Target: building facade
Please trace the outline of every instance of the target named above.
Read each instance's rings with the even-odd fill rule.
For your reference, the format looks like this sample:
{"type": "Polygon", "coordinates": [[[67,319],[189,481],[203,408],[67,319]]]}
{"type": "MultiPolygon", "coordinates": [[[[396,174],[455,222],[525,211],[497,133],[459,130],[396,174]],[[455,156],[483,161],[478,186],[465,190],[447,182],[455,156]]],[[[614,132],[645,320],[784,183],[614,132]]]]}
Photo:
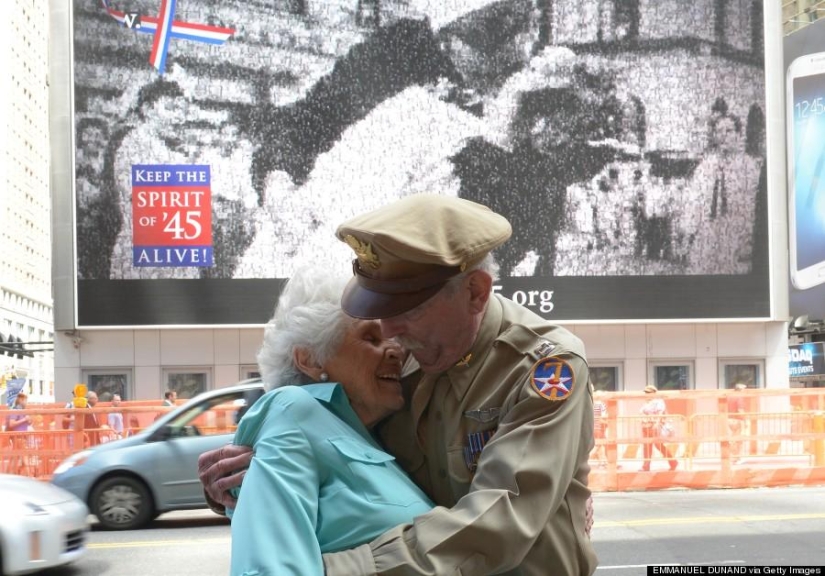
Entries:
{"type": "Polygon", "coordinates": [[[0,122],[4,136],[0,142],[0,243],[0,336],[22,343],[25,354],[0,353],[0,375],[3,379],[26,378],[25,388],[32,402],[49,401],[54,398],[54,366],[51,342],[53,338],[52,255],[50,178],[49,121],[49,11],[48,2],[12,0],[7,8],[8,31],[0,42],[6,80],[0,98],[0,122]]]}

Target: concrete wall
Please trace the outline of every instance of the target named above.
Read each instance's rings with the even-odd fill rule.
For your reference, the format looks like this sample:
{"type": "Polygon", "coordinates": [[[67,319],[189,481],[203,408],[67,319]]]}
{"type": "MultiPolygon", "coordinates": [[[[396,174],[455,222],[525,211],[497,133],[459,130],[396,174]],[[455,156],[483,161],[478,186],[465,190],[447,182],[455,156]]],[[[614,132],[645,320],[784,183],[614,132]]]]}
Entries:
{"type": "Polygon", "coordinates": [[[129,399],[144,399],[161,398],[166,386],[163,376],[164,369],[190,369],[209,372],[209,388],[219,388],[233,384],[246,377],[241,368],[256,366],[255,356],[263,337],[263,328],[244,329],[123,330],[84,330],[70,334],[59,333],[55,335],[55,359],[56,397],[58,401],[69,398],[71,388],[77,383],[83,382],[83,370],[119,370],[131,374],[132,388],[129,399]]]}
{"type": "MultiPolygon", "coordinates": [[[[689,363],[693,365],[695,389],[713,389],[721,386],[720,362],[757,363],[765,361],[764,385],[773,388],[788,387],[787,323],[783,322],[759,323],[568,325],[585,343],[589,360],[595,364],[618,364],[622,369],[624,390],[640,390],[648,383],[651,366],[658,362],[689,363]]],[[[236,329],[146,330],[82,330],[73,335],[57,334],[55,365],[57,401],[68,398],[72,387],[82,381],[83,369],[121,369],[132,373],[132,399],[160,398],[166,387],[163,377],[163,369],[187,368],[209,371],[211,388],[227,386],[243,378],[242,368],[256,365],[255,356],[263,336],[263,328],[236,329]]]]}

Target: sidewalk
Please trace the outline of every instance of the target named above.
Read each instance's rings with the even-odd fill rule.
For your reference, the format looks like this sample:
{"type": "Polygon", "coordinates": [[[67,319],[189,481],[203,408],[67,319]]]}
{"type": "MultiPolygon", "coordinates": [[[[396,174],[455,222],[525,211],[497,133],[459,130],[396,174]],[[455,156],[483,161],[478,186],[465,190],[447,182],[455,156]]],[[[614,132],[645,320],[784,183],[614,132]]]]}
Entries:
{"type": "Polygon", "coordinates": [[[727,465],[719,458],[680,459],[676,470],[670,472],[667,460],[662,458],[653,458],[650,472],[641,470],[643,459],[620,459],[613,470],[610,465],[600,467],[597,462],[590,461],[592,467],[589,479],[591,489],[596,492],[611,491],[654,490],[674,488],[689,488],[693,489],[763,487],[802,485],[825,485],[825,466],[816,467],[811,456],[762,456],[756,455],[746,457],[736,464],[727,465]]]}

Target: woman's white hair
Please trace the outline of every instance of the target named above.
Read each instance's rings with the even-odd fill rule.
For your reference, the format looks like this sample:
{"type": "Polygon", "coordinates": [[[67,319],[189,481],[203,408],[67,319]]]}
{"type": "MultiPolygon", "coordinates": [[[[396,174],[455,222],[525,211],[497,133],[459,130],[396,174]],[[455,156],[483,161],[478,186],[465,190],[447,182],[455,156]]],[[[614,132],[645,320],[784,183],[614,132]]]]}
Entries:
{"type": "Polygon", "coordinates": [[[308,383],[312,380],[296,367],[293,358],[295,349],[303,348],[310,352],[311,361],[321,367],[334,355],[341,343],[345,333],[353,320],[344,313],[340,304],[343,291],[348,279],[318,268],[301,268],[295,272],[282,291],[273,315],[266,326],[262,345],[257,354],[257,359],[262,379],[267,390],[286,385],[300,385],[308,383]]]}

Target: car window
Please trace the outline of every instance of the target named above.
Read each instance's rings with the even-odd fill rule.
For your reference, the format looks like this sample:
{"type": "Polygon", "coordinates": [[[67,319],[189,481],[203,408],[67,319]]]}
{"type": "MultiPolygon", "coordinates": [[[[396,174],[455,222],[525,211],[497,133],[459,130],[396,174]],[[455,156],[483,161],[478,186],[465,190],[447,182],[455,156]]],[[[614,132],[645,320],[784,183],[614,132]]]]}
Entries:
{"type": "Polygon", "coordinates": [[[260,395],[246,391],[237,391],[232,393],[212,398],[192,406],[179,414],[168,423],[172,436],[201,436],[233,433],[237,427],[238,422],[245,411],[260,395]]]}

